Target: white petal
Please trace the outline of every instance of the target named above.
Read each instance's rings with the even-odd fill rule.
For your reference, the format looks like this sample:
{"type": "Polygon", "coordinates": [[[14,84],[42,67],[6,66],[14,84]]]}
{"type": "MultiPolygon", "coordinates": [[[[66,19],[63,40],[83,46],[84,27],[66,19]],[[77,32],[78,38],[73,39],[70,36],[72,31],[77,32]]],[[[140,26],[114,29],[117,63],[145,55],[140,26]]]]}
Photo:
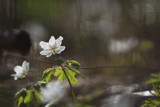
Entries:
{"type": "Polygon", "coordinates": [[[54,53],[59,54],[63,51],[65,50],[65,46],[59,46],[56,51],[56,52],[54,53]]]}
{"type": "Polygon", "coordinates": [[[57,39],[56,40],[56,46],[59,47],[62,43],[63,37],[61,36],[57,39]]]}
{"type": "Polygon", "coordinates": [[[23,70],[24,69],[20,66],[16,66],[15,68],[14,66],[14,71],[18,74],[22,72],[23,70]]]}
{"type": "Polygon", "coordinates": [[[23,68],[27,67],[26,66],[26,63],[28,62],[24,61],[23,60],[22,67],[23,68]]]}
{"type": "Polygon", "coordinates": [[[29,63],[25,61],[22,63],[22,67],[24,71],[28,72],[29,70],[29,63]]]}
{"type": "Polygon", "coordinates": [[[41,55],[46,55],[52,52],[50,51],[44,51],[46,50],[40,52],[41,55]]]}
{"type": "Polygon", "coordinates": [[[40,48],[43,48],[44,50],[49,49],[49,43],[42,41],[38,44],[42,47],[40,48]]]}
{"type": "Polygon", "coordinates": [[[12,74],[10,75],[14,77],[14,80],[17,80],[18,78],[19,77],[15,74],[12,74]]]}
{"type": "Polygon", "coordinates": [[[54,36],[51,36],[51,37],[49,41],[49,45],[51,45],[53,47],[55,44],[55,40],[54,36]]]}
{"type": "Polygon", "coordinates": [[[26,65],[26,70],[28,73],[29,69],[29,61],[26,65]]]}
{"type": "Polygon", "coordinates": [[[53,54],[51,53],[50,53],[46,55],[47,58],[51,56],[53,54]]]}
{"type": "Polygon", "coordinates": [[[15,74],[11,74],[11,76],[15,77],[17,75],[15,74]]]}
{"type": "Polygon", "coordinates": [[[19,78],[16,76],[15,75],[14,80],[17,80],[19,78]]]}
{"type": "Polygon", "coordinates": [[[11,74],[11,76],[15,76],[17,74],[11,74]]]}
{"type": "Polygon", "coordinates": [[[52,54],[53,53],[54,54],[51,50],[45,51],[46,50],[40,52],[41,55],[46,55],[46,57],[50,57],[52,54]]]}

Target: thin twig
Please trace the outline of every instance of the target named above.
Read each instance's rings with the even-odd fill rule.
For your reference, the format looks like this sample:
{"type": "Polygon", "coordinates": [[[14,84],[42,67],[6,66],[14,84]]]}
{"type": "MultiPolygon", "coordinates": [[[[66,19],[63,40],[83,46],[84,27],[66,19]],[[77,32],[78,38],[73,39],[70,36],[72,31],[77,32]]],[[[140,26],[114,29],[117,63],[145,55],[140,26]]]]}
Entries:
{"type": "MultiPolygon", "coordinates": [[[[152,69],[150,70],[154,69],[158,69],[159,71],[159,68],[146,67],[134,66],[129,66],[123,65],[113,66],[106,65],[102,66],[95,66],[81,67],[79,68],[84,70],[91,69],[98,69],[109,68],[120,69],[118,68],[124,69],[128,69],[132,68],[137,69],[152,69]]],[[[53,65],[56,65],[56,63],[52,61],[49,61],[35,58],[31,57],[33,58],[24,56],[11,53],[7,53],[7,55],[8,55],[21,58],[24,59],[30,60],[34,60],[39,62],[46,63],[53,65]]]]}

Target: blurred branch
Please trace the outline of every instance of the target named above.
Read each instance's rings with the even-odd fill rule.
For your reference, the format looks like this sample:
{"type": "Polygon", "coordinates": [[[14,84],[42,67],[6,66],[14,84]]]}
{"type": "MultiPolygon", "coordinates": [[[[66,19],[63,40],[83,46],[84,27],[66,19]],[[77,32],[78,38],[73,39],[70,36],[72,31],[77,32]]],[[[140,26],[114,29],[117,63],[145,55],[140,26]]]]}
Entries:
{"type": "MultiPolygon", "coordinates": [[[[124,69],[132,69],[130,68],[135,69],[142,69],[155,70],[159,70],[159,68],[149,67],[151,66],[147,67],[133,66],[128,66],[124,65],[114,66],[105,65],[101,66],[91,66],[85,67],[81,67],[79,68],[84,70],[91,69],[99,69],[108,68],[121,69],[119,68],[124,69]]],[[[43,59],[35,58],[27,56],[24,56],[16,54],[11,53],[7,53],[6,56],[8,55],[11,56],[20,58],[28,60],[33,60],[44,63],[51,64],[52,65],[56,65],[56,62],[44,60],[43,59]]]]}

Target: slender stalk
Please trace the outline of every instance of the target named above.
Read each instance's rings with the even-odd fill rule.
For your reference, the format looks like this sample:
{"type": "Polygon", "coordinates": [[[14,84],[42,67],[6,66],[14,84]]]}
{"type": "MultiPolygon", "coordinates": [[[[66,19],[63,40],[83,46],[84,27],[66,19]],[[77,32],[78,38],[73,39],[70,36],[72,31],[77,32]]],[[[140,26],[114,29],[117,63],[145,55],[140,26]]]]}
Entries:
{"type": "Polygon", "coordinates": [[[74,90],[73,89],[72,85],[66,72],[65,68],[62,66],[62,69],[65,75],[66,76],[71,89],[73,98],[74,103],[76,103],[76,99],[74,90]]]}
{"type": "Polygon", "coordinates": [[[32,91],[33,103],[34,107],[38,107],[36,103],[36,99],[33,91],[32,91]]]}
{"type": "Polygon", "coordinates": [[[35,94],[33,90],[32,91],[33,103],[34,107],[39,107],[39,103],[35,97],[35,94]]]}

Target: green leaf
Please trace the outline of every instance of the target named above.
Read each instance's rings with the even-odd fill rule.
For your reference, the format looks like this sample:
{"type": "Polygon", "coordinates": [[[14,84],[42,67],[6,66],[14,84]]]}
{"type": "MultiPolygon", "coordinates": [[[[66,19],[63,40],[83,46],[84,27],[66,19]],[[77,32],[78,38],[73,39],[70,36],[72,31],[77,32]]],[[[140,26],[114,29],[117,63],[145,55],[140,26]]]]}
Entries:
{"type": "Polygon", "coordinates": [[[51,76],[54,74],[55,70],[56,69],[50,68],[47,69],[43,72],[42,81],[46,81],[47,83],[51,80],[51,76]]]}
{"type": "Polygon", "coordinates": [[[160,79],[156,79],[155,78],[151,79],[145,82],[147,84],[157,83],[160,82],[160,79]]]}
{"type": "Polygon", "coordinates": [[[61,67],[57,68],[55,73],[54,76],[58,76],[58,80],[62,81],[62,83],[65,79],[66,81],[66,77],[61,67]]]}
{"type": "Polygon", "coordinates": [[[145,104],[141,107],[159,107],[160,105],[160,99],[159,101],[160,93],[160,74],[151,74],[152,77],[154,77],[149,80],[145,82],[148,84],[152,84],[154,92],[155,93],[151,93],[154,97],[149,99],[145,101],[145,104]]]}
{"type": "Polygon", "coordinates": [[[35,98],[40,100],[42,97],[42,95],[36,90],[34,90],[34,92],[35,98]]]}
{"type": "Polygon", "coordinates": [[[159,107],[160,105],[160,101],[158,99],[154,98],[150,98],[147,100],[145,100],[145,104],[140,107],[159,107]]]}
{"type": "Polygon", "coordinates": [[[18,101],[18,103],[17,107],[20,107],[21,103],[22,105],[23,100],[23,96],[21,96],[18,101]]]}
{"type": "Polygon", "coordinates": [[[156,78],[160,78],[160,74],[152,74],[154,73],[150,74],[152,76],[156,78]]]}
{"type": "Polygon", "coordinates": [[[27,93],[27,94],[24,99],[24,103],[27,104],[25,103],[30,103],[32,99],[32,92],[30,91],[25,92],[27,93]]]}
{"type": "Polygon", "coordinates": [[[78,83],[77,79],[75,78],[75,74],[77,73],[75,73],[70,70],[66,69],[66,73],[71,83],[71,84],[78,83]]]}
{"type": "Polygon", "coordinates": [[[71,66],[67,66],[68,69],[74,72],[78,75],[85,79],[86,79],[82,74],[71,66]]]}
{"type": "Polygon", "coordinates": [[[63,72],[62,68],[60,67],[58,68],[57,68],[54,74],[54,76],[57,76],[61,74],[61,72],[63,72]]]}
{"type": "Polygon", "coordinates": [[[67,61],[69,65],[73,66],[75,69],[79,69],[80,67],[80,63],[74,60],[69,60],[71,61],[67,61]]]}
{"type": "Polygon", "coordinates": [[[58,80],[62,81],[62,82],[68,78],[66,76],[67,75],[69,80],[71,83],[72,84],[77,83],[78,82],[76,78],[75,79],[75,74],[77,73],[73,72],[67,68],[65,68],[65,71],[63,71],[61,67],[57,68],[55,73],[54,76],[58,76],[58,80]],[[65,74],[64,72],[67,72],[66,73],[66,75],[65,74]]]}
{"type": "Polygon", "coordinates": [[[160,74],[152,74],[154,73],[150,74],[153,78],[149,79],[151,80],[146,81],[146,84],[156,83],[160,83],[160,74]]]}
{"type": "Polygon", "coordinates": [[[21,96],[25,96],[26,92],[26,90],[27,89],[23,88],[15,94],[15,99],[18,100],[19,100],[20,95],[21,96]]]}

